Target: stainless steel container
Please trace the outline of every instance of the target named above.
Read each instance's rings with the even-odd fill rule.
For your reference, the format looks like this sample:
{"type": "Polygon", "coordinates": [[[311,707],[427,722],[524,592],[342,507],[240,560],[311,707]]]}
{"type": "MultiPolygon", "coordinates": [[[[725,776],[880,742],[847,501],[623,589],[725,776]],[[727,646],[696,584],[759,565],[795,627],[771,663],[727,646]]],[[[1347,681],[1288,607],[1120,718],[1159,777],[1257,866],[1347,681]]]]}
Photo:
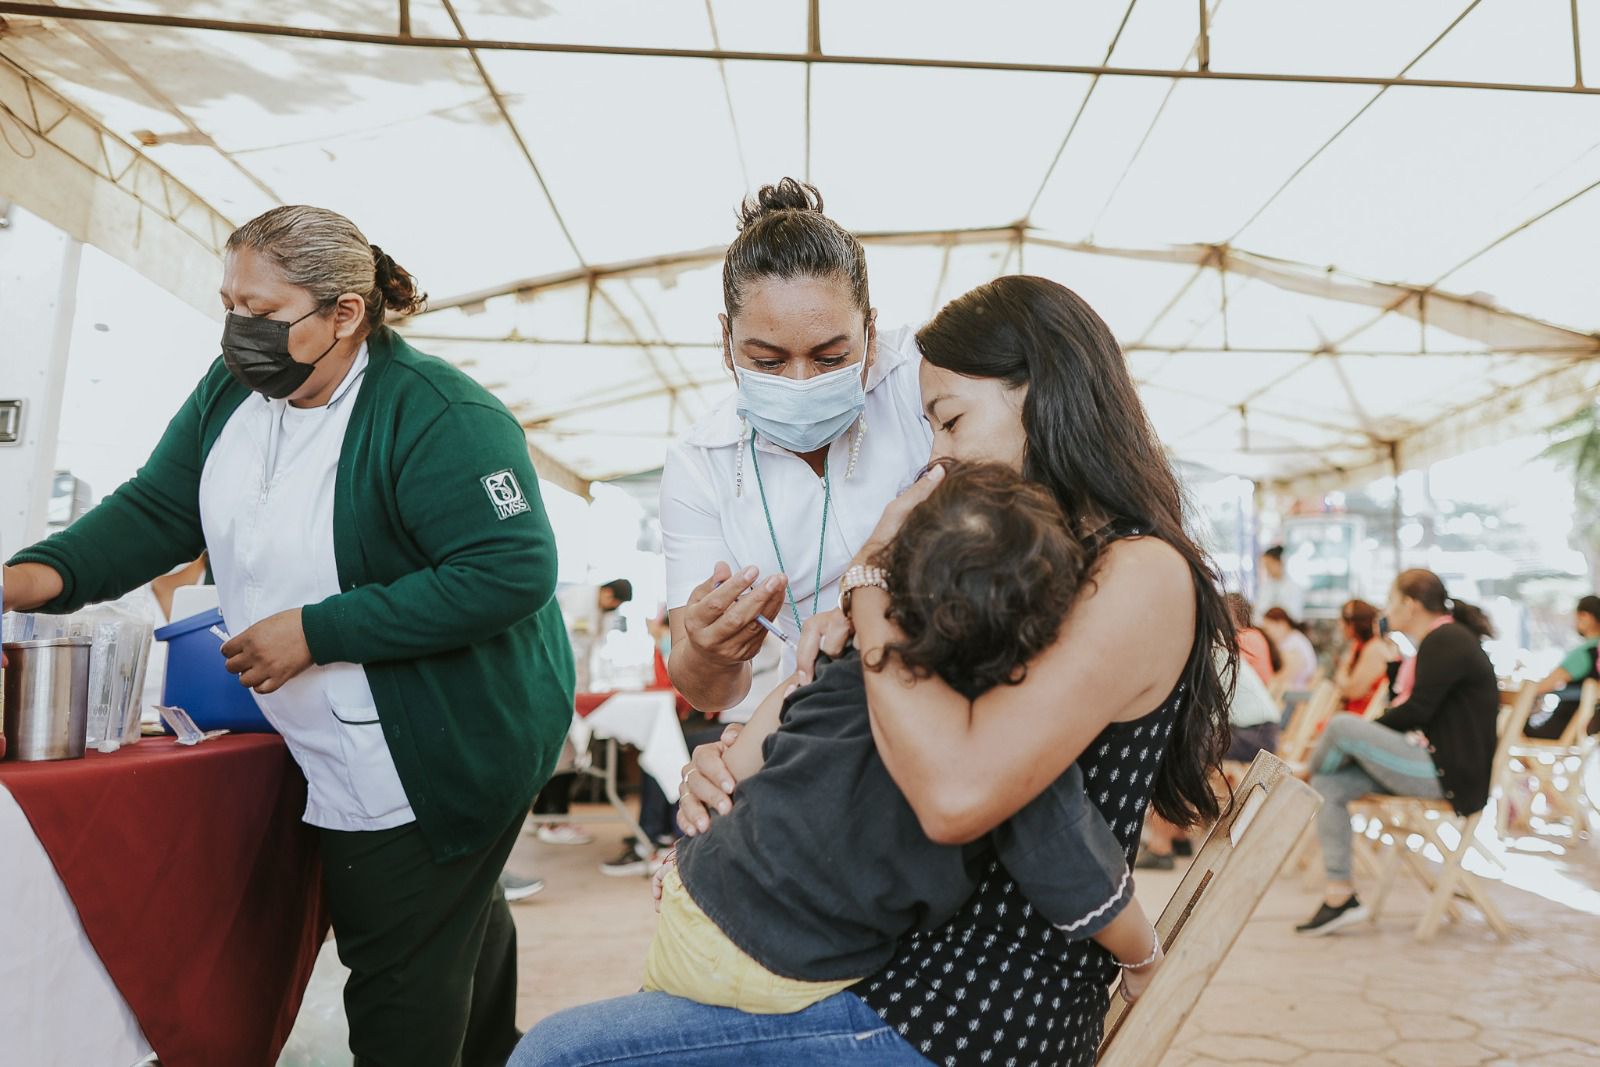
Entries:
{"type": "Polygon", "coordinates": [[[85,749],[91,640],[87,638],[62,638],[58,639],[7,643],[2,647],[9,662],[4,675],[4,728],[7,760],[32,761],[82,758],[85,749]]]}

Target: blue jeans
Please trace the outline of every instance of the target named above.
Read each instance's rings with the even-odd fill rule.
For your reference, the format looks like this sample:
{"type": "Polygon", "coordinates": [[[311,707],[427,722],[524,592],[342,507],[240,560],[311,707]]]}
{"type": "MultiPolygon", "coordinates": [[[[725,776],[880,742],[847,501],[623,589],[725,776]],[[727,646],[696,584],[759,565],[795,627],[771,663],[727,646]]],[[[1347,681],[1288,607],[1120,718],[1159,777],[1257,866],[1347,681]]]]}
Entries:
{"type": "Polygon", "coordinates": [[[794,1014],[758,1015],[698,1003],[659,992],[644,992],[569,1009],[546,1018],[525,1034],[506,1067],[581,1067],[635,1064],[693,1067],[744,1067],[757,1064],[798,1067],[856,1063],[873,1067],[928,1067],[928,1062],[853,993],[842,992],[794,1014]]]}
{"type": "Polygon", "coordinates": [[[1316,819],[1328,880],[1348,882],[1351,872],[1352,834],[1348,803],[1372,793],[1435,799],[1443,798],[1436,767],[1428,751],[1409,742],[1402,733],[1354,714],[1342,713],[1332,717],[1310,759],[1311,785],[1324,799],[1324,804],[1316,819]]]}

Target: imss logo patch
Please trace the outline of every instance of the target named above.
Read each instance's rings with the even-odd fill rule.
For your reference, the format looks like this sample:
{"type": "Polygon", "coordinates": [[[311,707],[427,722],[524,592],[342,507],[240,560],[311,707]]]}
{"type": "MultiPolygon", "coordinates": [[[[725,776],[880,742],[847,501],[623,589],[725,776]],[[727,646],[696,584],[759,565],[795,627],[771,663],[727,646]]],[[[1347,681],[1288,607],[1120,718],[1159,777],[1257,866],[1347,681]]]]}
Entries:
{"type": "Polygon", "coordinates": [[[514,474],[509,468],[483,477],[481,481],[495,508],[499,519],[504,520],[521,513],[528,512],[530,507],[514,474]]]}

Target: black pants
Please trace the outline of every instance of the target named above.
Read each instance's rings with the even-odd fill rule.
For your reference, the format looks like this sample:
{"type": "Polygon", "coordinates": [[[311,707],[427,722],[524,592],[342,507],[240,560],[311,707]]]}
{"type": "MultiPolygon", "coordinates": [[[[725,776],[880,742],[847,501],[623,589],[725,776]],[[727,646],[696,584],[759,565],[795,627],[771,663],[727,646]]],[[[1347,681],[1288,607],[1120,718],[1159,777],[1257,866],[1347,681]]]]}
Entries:
{"type": "MultiPolygon", "coordinates": [[[[1558,690],[1559,703],[1549,716],[1542,718],[1534,715],[1524,730],[1525,737],[1558,741],[1569,725],[1581,702],[1582,688],[1580,682],[1558,690]]],[[[1600,714],[1589,725],[1588,732],[1592,734],[1600,732],[1600,714]]]]}
{"type": "Polygon", "coordinates": [[[533,815],[569,815],[571,793],[577,777],[575,772],[564,772],[553,776],[535,797],[531,810],[533,815]]]}
{"type": "MultiPolygon", "coordinates": [[[[682,835],[676,824],[677,804],[667,802],[665,794],[658,782],[650,775],[642,773],[640,815],[640,826],[655,843],[669,842],[682,835]]],[[[702,725],[696,729],[685,729],[686,745],[692,756],[694,748],[720,739],[724,726],[712,725],[702,725]]]]}
{"type": "Polygon", "coordinates": [[[356,1067],[502,1067],[521,1036],[515,1027],[517,960],[515,928],[498,880],[524,819],[520,812],[496,841],[482,851],[437,864],[415,824],[390,830],[358,832],[320,830],[325,886],[340,958],[351,971],[344,997],[356,1067]]]}

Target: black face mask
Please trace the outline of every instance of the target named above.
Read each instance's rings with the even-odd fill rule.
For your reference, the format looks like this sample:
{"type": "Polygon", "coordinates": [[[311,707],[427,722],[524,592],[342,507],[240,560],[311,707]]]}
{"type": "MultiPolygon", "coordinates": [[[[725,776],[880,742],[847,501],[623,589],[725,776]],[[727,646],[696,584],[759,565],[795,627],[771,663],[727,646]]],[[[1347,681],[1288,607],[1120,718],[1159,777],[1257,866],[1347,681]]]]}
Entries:
{"type": "Polygon", "coordinates": [[[313,372],[316,364],[337,344],[338,337],[311,363],[299,363],[290,355],[288,338],[291,326],[324,309],[320,306],[293,322],[227,313],[221,343],[225,365],[235,379],[248,388],[272,399],[285,399],[301,388],[313,372]]]}

